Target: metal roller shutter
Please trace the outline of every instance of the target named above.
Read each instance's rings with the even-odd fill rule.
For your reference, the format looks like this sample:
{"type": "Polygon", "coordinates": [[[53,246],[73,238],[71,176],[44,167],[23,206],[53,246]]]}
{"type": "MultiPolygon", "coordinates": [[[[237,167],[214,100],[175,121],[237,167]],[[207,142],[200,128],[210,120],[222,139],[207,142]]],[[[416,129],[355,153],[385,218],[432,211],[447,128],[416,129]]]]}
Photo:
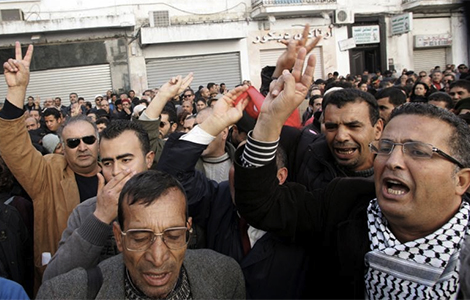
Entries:
{"type": "MultiPolygon", "coordinates": [[[[260,56],[261,68],[264,68],[266,66],[275,66],[278,58],[285,50],[285,48],[280,49],[269,49],[260,51],[260,56]]],[[[314,80],[319,79],[324,79],[322,52],[322,47],[315,47],[311,53],[316,56],[316,64],[314,76],[314,80]]]]}
{"type": "MultiPolygon", "coordinates": [[[[31,72],[30,81],[27,91],[27,96],[40,97],[42,103],[46,98],[59,96],[62,100],[62,105],[69,105],[69,93],[75,92],[86,101],[90,101],[94,106],[94,96],[98,94],[104,94],[107,90],[112,88],[111,74],[109,64],[97,65],[79,67],[56,69],[41,71],[31,72]]],[[[0,84],[0,98],[2,102],[5,97],[7,92],[6,84],[3,80],[3,84],[0,84]]]]}
{"type": "Polygon", "coordinates": [[[446,48],[433,48],[429,49],[415,49],[413,53],[414,59],[414,67],[413,72],[418,73],[421,71],[425,71],[428,73],[436,66],[440,66],[442,71],[445,69],[446,61],[446,48]]]}
{"type": "Polygon", "coordinates": [[[208,55],[172,58],[156,59],[147,61],[147,76],[149,88],[153,88],[160,87],[172,77],[179,75],[184,76],[193,71],[194,79],[191,86],[195,91],[201,85],[206,86],[210,81],[218,84],[223,83],[230,89],[241,83],[240,56],[238,52],[230,53],[208,55]]]}

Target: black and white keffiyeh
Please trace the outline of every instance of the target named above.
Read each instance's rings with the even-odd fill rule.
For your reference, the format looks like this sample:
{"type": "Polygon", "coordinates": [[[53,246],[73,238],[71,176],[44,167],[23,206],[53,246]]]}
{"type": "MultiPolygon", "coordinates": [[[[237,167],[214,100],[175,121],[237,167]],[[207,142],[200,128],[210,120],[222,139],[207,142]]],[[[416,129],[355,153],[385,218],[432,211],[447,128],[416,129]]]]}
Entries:
{"type": "Polygon", "coordinates": [[[435,232],[423,238],[401,244],[387,226],[387,222],[381,212],[376,199],[370,202],[367,212],[368,218],[369,238],[371,242],[371,251],[366,254],[365,261],[367,271],[365,275],[366,297],[370,299],[447,299],[456,298],[459,288],[459,271],[460,267],[459,252],[468,230],[469,204],[464,201],[456,215],[447,223],[435,232]]]}

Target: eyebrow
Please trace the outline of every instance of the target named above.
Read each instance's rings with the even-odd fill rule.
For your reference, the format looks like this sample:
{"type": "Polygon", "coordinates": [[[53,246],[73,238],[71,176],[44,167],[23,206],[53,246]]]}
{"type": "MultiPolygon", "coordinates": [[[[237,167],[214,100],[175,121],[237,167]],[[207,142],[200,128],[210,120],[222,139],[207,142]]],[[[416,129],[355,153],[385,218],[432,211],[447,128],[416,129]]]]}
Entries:
{"type": "Polygon", "coordinates": [[[131,157],[135,156],[131,153],[124,153],[126,154],[118,155],[115,159],[111,158],[101,158],[101,162],[104,162],[118,160],[126,157],[133,156],[131,157]]]}

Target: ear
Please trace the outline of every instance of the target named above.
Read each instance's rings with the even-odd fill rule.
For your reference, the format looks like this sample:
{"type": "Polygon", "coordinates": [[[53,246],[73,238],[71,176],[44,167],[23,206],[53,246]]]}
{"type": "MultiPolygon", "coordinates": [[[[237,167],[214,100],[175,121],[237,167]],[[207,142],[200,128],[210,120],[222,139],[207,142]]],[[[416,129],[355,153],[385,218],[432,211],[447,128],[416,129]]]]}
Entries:
{"type": "Polygon", "coordinates": [[[384,125],[383,121],[380,117],[379,119],[376,123],[374,127],[375,139],[376,140],[380,139],[381,136],[383,131],[384,125]]]}
{"type": "Polygon", "coordinates": [[[237,125],[234,124],[232,127],[232,131],[238,133],[238,129],[237,125]]]}
{"type": "Polygon", "coordinates": [[[288,175],[288,171],[286,167],[281,167],[277,172],[277,177],[279,181],[279,185],[282,185],[286,180],[288,175]]]}
{"type": "Polygon", "coordinates": [[[190,229],[192,228],[192,217],[189,217],[187,221],[187,228],[190,229]]]}
{"type": "Polygon", "coordinates": [[[228,128],[224,128],[226,129],[223,129],[221,133],[222,137],[222,138],[225,142],[227,140],[228,132],[229,132],[228,128]]]}
{"type": "Polygon", "coordinates": [[[170,133],[172,133],[176,131],[178,125],[176,121],[175,123],[172,124],[170,128],[170,133]]]}
{"type": "Polygon", "coordinates": [[[151,151],[149,151],[146,155],[145,157],[147,165],[147,168],[150,169],[153,163],[155,155],[155,152],[151,151]]]}
{"type": "Polygon", "coordinates": [[[464,194],[468,189],[469,191],[470,183],[470,168],[464,168],[459,171],[455,176],[456,180],[456,194],[460,195],[460,196],[464,194]]]}
{"type": "Polygon", "coordinates": [[[120,252],[123,252],[123,247],[121,229],[117,221],[114,221],[113,224],[113,231],[117,247],[120,252]]]}

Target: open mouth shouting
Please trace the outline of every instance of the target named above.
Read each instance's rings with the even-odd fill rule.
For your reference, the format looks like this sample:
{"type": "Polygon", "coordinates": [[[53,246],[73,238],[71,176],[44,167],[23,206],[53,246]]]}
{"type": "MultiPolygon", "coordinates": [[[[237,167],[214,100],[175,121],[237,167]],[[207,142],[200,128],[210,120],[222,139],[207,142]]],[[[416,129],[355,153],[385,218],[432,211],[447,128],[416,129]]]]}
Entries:
{"type": "Polygon", "coordinates": [[[347,146],[337,147],[335,146],[334,148],[335,156],[339,159],[343,160],[347,160],[353,158],[358,152],[358,147],[356,146],[347,146]]]}
{"type": "Polygon", "coordinates": [[[400,181],[395,179],[384,179],[383,184],[384,194],[391,196],[399,196],[404,195],[410,191],[409,187],[407,185],[400,181]]]}

